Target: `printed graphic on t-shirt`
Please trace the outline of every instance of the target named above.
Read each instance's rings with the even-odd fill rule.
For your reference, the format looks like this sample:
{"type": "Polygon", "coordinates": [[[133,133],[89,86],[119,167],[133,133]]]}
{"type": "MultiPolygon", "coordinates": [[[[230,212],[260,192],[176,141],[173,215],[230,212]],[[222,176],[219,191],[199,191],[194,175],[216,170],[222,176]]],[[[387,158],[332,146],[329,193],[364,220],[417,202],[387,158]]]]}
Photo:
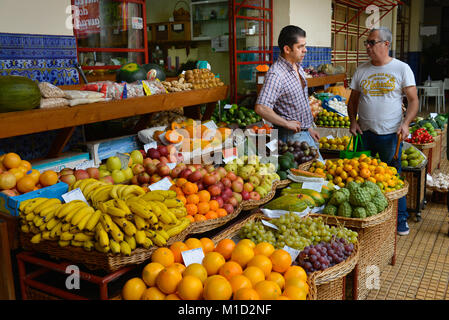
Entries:
{"type": "Polygon", "coordinates": [[[360,84],[361,89],[365,95],[374,96],[383,96],[395,90],[396,86],[396,79],[393,75],[385,73],[377,73],[369,76],[366,80],[362,80],[360,84]]]}

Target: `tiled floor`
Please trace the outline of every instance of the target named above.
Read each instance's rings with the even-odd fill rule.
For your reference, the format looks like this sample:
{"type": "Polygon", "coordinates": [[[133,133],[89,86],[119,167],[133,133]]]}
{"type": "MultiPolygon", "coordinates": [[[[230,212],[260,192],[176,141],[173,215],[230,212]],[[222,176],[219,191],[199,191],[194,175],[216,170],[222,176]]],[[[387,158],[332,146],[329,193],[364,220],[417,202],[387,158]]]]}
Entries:
{"type": "MultiPolygon", "coordinates": [[[[447,205],[431,202],[431,191],[427,191],[427,197],[428,201],[425,209],[421,211],[422,219],[419,223],[415,221],[413,214],[409,220],[410,234],[406,236],[398,236],[396,262],[394,266],[388,265],[381,271],[381,278],[380,289],[371,291],[366,299],[377,300],[424,300],[449,299],[448,285],[449,281],[449,238],[448,234],[449,222],[447,205]]],[[[449,163],[446,156],[446,148],[443,148],[440,172],[449,173],[449,163]]],[[[423,113],[433,112],[431,108],[423,113]]]]}

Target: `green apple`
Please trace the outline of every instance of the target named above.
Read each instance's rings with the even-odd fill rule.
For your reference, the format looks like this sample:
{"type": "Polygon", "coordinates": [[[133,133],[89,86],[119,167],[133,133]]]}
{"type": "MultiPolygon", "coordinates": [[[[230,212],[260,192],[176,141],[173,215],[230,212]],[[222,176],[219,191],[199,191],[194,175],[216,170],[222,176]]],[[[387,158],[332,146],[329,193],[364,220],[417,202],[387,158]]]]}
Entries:
{"type": "Polygon", "coordinates": [[[98,169],[101,170],[109,171],[106,164],[101,164],[98,169]]]}
{"type": "Polygon", "coordinates": [[[111,174],[111,172],[110,171],[101,169],[100,171],[99,169],[99,176],[100,178],[106,176],[110,176],[111,174]]]}
{"type": "Polygon", "coordinates": [[[113,170],[111,175],[113,179],[115,184],[119,184],[125,181],[126,180],[125,175],[122,171],[117,169],[118,170],[113,170]]]}
{"type": "Polygon", "coordinates": [[[123,173],[126,181],[127,180],[131,180],[134,175],[132,170],[129,166],[128,168],[121,170],[123,173]]]}
{"type": "Polygon", "coordinates": [[[130,155],[133,164],[143,164],[143,157],[142,153],[138,150],[133,150],[130,155]]]}
{"type": "Polygon", "coordinates": [[[119,157],[115,156],[112,156],[108,158],[106,163],[107,167],[108,170],[112,172],[115,170],[120,170],[121,168],[121,161],[119,157]]]}

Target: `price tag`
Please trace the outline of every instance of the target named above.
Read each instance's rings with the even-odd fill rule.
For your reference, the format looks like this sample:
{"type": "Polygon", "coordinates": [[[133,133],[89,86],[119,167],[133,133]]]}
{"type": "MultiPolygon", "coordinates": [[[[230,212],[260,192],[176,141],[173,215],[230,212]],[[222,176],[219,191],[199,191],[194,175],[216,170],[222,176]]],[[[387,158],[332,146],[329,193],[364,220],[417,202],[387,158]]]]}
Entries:
{"type": "Polygon", "coordinates": [[[278,145],[278,141],[279,140],[275,139],[273,140],[266,144],[266,145],[269,149],[270,151],[275,152],[273,151],[277,150],[278,145]]]}
{"type": "Polygon", "coordinates": [[[214,121],[212,120],[210,121],[209,121],[203,124],[205,126],[210,129],[216,129],[218,128],[214,121]]]}
{"type": "Polygon", "coordinates": [[[95,165],[94,160],[87,160],[80,164],[76,166],[75,165],[75,170],[84,170],[88,168],[95,167],[95,165]]]}
{"type": "Polygon", "coordinates": [[[225,111],[227,109],[231,109],[232,107],[232,105],[230,104],[226,104],[224,107],[225,111]]]}
{"type": "Polygon", "coordinates": [[[83,194],[80,188],[75,188],[77,189],[72,190],[69,192],[62,195],[62,197],[65,203],[68,203],[75,200],[81,200],[87,203],[88,203],[83,194]]]}
{"type": "Polygon", "coordinates": [[[122,170],[128,168],[129,160],[130,160],[130,156],[122,153],[116,153],[116,156],[120,159],[121,163],[121,168],[122,170]]]}
{"type": "Polygon", "coordinates": [[[337,185],[334,185],[334,187],[337,191],[338,190],[341,188],[337,185]]]}
{"type": "Polygon", "coordinates": [[[326,137],[329,141],[329,139],[333,139],[335,138],[331,135],[330,135],[326,137]]]}
{"type": "Polygon", "coordinates": [[[193,249],[184,251],[181,252],[184,264],[186,267],[194,263],[202,264],[202,262],[204,257],[204,253],[202,248],[197,248],[193,249]]]}
{"type": "Polygon", "coordinates": [[[268,227],[278,230],[279,230],[277,226],[273,224],[268,222],[268,221],[262,219],[261,221],[262,223],[263,224],[268,227]]]}
{"type": "Polygon", "coordinates": [[[140,17],[132,17],[132,28],[135,29],[139,30],[143,29],[143,19],[140,17]]]}
{"type": "Polygon", "coordinates": [[[433,120],[437,115],[438,117],[438,113],[430,113],[430,116],[433,120]]]}
{"type": "Polygon", "coordinates": [[[237,159],[237,156],[229,156],[231,157],[223,158],[223,162],[226,164],[230,162],[235,159],[237,159]]]}
{"type": "Polygon", "coordinates": [[[171,170],[176,167],[177,163],[168,163],[166,164],[170,169],[171,170]]]}
{"type": "Polygon", "coordinates": [[[183,69],[182,74],[185,75],[186,71],[184,70],[183,69]]]}
{"type": "Polygon", "coordinates": [[[169,190],[172,185],[172,182],[166,177],[153,184],[149,185],[149,189],[152,191],[159,190],[165,191],[169,190]]]}
{"type": "Polygon", "coordinates": [[[156,149],[157,147],[157,143],[155,140],[154,142],[148,143],[144,145],[144,151],[147,152],[149,151],[147,150],[154,148],[156,149]]]}
{"type": "Polygon", "coordinates": [[[305,189],[309,189],[314,190],[318,192],[322,192],[321,191],[323,184],[322,182],[303,182],[302,188],[305,189]]]}
{"type": "Polygon", "coordinates": [[[288,246],[284,246],[283,249],[283,250],[287,251],[290,255],[292,259],[292,261],[295,261],[300,252],[299,250],[292,248],[288,246]]]}

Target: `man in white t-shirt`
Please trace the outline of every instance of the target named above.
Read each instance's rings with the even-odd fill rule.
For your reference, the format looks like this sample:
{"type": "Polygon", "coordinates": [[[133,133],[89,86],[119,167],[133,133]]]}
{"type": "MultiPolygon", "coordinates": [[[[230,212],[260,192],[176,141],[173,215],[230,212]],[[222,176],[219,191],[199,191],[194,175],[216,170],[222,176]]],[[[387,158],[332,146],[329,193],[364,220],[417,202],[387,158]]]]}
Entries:
{"type": "MultiPolygon", "coordinates": [[[[348,105],[348,112],[351,124],[350,131],[352,135],[362,134],[362,139],[365,149],[370,150],[374,155],[378,152],[382,161],[390,165],[394,155],[399,135],[403,141],[409,134],[409,125],[416,115],[418,110],[418,100],[415,80],[413,72],[407,64],[389,56],[389,50],[391,46],[392,36],[391,31],[383,27],[370,30],[365,44],[370,61],[362,64],[358,67],[354,75],[350,86],[352,90],[348,105]],[[406,113],[404,118],[402,108],[402,99],[405,94],[408,104],[406,113]]],[[[407,220],[408,215],[405,196],[398,201],[398,235],[407,235],[409,231],[407,220]]],[[[399,162],[402,148],[401,141],[399,153],[399,162]]]]}

